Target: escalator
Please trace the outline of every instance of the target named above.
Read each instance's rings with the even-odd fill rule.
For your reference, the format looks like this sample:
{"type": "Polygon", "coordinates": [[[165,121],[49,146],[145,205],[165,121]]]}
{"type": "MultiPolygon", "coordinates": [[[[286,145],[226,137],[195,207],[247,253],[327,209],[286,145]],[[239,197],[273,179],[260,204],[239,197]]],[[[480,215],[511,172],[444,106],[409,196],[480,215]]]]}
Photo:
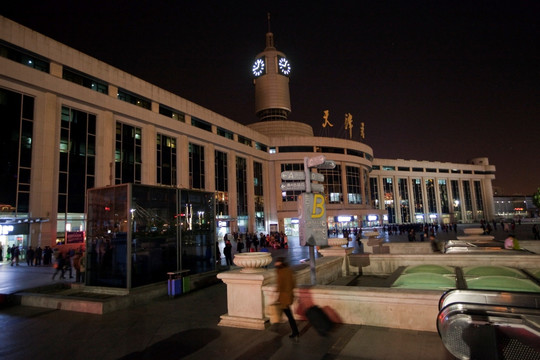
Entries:
{"type": "Polygon", "coordinates": [[[459,359],[483,359],[540,360],[540,293],[503,292],[499,291],[473,290],[452,290],[445,293],[439,301],[439,313],[437,319],[437,328],[443,343],[450,353],[459,359]]]}

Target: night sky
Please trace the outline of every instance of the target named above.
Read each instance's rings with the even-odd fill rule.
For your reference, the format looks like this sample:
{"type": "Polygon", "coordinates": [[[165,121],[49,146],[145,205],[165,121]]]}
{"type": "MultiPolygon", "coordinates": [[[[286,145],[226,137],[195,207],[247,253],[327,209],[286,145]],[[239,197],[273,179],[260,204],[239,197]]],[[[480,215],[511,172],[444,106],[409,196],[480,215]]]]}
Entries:
{"type": "Polygon", "coordinates": [[[66,1],[11,1],[0,9],[2,15],[43,34],[238,122],[248,124],[257,120],[254,114],[254,89],[251,74],[252,61],[265,47],[265,35],[268,29],[267,12],[271,12],[271,27],[277,49],[285,53],[292,64],[290,83],[292,110],[290,120],[312,124],[315,134],[345,138],[344,114],[353,114],[353,139],[360,140],[360,123],[365,122],[365,142],[372,147],[376,158],[463,162],[475,157],[487,157],[497,170],[494,185],[502,188],[502,195],[531,195],[540,185],[540,1],[445,1],[441,0],[361,1],[79,1],[66,1]],[[331,131],[322,132],[323,110],[330,110],[330,120],[335,125],[331,131]]]}

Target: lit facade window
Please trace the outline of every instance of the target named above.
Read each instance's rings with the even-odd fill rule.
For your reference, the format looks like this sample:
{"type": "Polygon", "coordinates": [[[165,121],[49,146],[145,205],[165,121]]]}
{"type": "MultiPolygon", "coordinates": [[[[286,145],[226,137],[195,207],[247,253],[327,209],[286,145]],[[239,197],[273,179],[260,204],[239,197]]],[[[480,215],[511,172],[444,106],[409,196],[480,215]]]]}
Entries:
{"type": "Polygon", "coordinates": [[[392,178],[382,178],[383,186],[384,202],[385,210],[387,210],[388,222],[391,223],[395,223],[396,221],[394,195],[394,188],[392,178]]]}
{"type": "Polygon", "coordinates": [[[348,201],[349,204],[362,204],[362,192],[361,185],[360,168],[350,166],[346,166],[347,185],[348,201]]]}
{"type": "Polygon", "coordinates": [[[255,228],[257,232],[265,232],[265,222],[264,199],[263,172],[263,167],[262,163],[258,162],[253,162],[254,191],[255,201],[255,228]]]}
{"type": "Polygon", "coordinates": [[[116,129],[115,154],[115,184],[128,183],[141,183],[142,175],[142,129],[138,127],[133,126],[119,122],[116,122],[116,129]]]}
{"type": "Polygon", "coordinates": [[[376,178],[369,178],[371,200],[371,202],[372,207],[379,210],[380,199],[379,201],[378,179],[376,178]]]}
{"type": "Polygon", "coordinates": [[[484,217],[484,207],[483,203],[482,194],[481,182],[476,180],[475,179],[474,184],[475,199],[476,211],[476,219],[474,220],[482,220],[484,217]]]}
{"type": "Polygon", "coordinates": [[[415,208],[414,207],[415,218],[417,222],[424,222],[424,209],[423,192],[421,179],[415,177],[412,181],[412,185],[414,202],[415,208]]]}
{"type": "Polygon", "coordinates": [[[440,199],[441,213],[444,214],[449,214],[449,207],[448,190],[447,183],[446,179],[438,179],[439,193],[440,199]]]}
{"type": "Polygon", "coordinates": [[[437,213],[436,196],[436,192],[434,178],[430,178],[425,180],[426,192],[427,200],[428,212],[431,214],[437,213]]]}
{"type": "Polygon", "coordinates": [[[454,221],[458,222],[462,220],[462,211],[460,190],[459,185],[459,181],[457,180],[451,180],[451,187],[452,191],[453,205],[452,203],[453,209],[454,221]]]}
{"type": "Polygon", "coordinates": [[[2,131],[0,135],[2,142],[2,155],[0,159],[0,165],[3,170],[0,174],[0,203],[3,204],[2,211],[3,215],[7,214],[20,216],[28,213],[30,196],[33,137],[34,98],[26,95],[0,88],[0,117],[2,121],[2,131]]]}
{"type": "Polygon", "coordinates": [[[342,185],[341,166],[337,164],[334,169],[319,169],[318,172],[324,175],[324,190],[328,197],[328,203],[343,203],[342,185]]]}
{"type": "Polygon", "coordinates": [[[65,239],[65,233],[72,231],[83,231],[85,222],[86,196],[87,190],[94,187],[95,183],[96,141],[96,115],[67,107],[63,105],[61,110],[59,158],[58,191],[57,239],[61,244],[65,239]]]}
{"type": "Polygon", "coordinates": [[[400,201],[400,214],[402,223],[411,223],[410,211],[409,194],[407,183],[407,178],[398,178],[398,186],[400,201]]]}
{"type": "Polygon", "coordinates": [[[223,217],[229,215],[229,204],[228,197],[229,193],[228,186],[228,157],[227,153],[215,150],[215,178],[216,200],[216,216],[223,217]]]}
{"type": "Polygon", "coordinates": [[[156,169],[157,183],[163,185],[177,186],[177,153],[176,138],[171,137],[161,134],[157,134],[156,143],[157,167],[156,169]]]}
{"type": "Polygon", "coordinates": [[[191,189],[201,189],[201,190],[205,188],[205,152],[204,146],[199,145],[191,143],[189,143],[189,185],[191,189]]]}
{"type": "Polygon", "coordinates": [[[237,221],[239,232],[247,232],[248,224],[248,206],[247,183],[247,160],[242,157],[236,157],[236,178],[237,200],[237,221]]]}
{"type": "Polygon", "coordinates": [[[470,181],[468,180],[463,180],[462,182],[464,199],[464,203],[465,219],[463,219],[470,223],[473,219],[472,195],[471,190],[470,181]]]}

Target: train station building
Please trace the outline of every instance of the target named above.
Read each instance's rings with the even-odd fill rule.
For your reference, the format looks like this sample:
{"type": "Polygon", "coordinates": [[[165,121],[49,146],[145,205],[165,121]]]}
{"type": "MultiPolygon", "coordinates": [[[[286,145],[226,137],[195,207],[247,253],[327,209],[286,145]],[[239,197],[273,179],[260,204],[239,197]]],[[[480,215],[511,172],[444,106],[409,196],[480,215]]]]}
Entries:
{"type": "Polygon", "coordinates": [[[282,189],[281,172],[286,171],[304,171],[304,158],[322,155],[336,163],[335,168],[318,170],[325,176],[323,182],[329,231],[402,223],[468,223],[492,219],[494,215],[492,181],[495,177],[495,166],[486,158],[471,153],[471,160],[455,163],[377,158],[371,146],[362,139],[315,136],[313,127],[300,115],[292,117],[289,90],[289,74],[294,71],[285,54],[276,49],[272,33],[267,33],[264,50],[254,56],[253,76],[257,122],[245,125],[221,115],[3,17],[0,17],[0,114],[2,121],[0,167],[0,241],[3,246],[54,246],[58,244],[82,244],[86,230],[87,190],[128,183],[213,193],[216,238],[221,240],[226,233],[265,233],[282,231],[290,235],[298,235],[298,196],[302,191],[282,189]]]}

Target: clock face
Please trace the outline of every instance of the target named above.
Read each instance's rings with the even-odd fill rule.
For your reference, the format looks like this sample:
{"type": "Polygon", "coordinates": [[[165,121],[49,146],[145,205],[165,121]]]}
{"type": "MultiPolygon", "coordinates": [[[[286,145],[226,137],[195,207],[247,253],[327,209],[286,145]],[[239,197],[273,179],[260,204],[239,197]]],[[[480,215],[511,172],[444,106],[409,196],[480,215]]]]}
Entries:
{"type": "Polygon", "coordinates": [[[280,73],[287,76],[290,74],[291,68],[289,61],[284,57],[280,57],[278,62],[278,66],[280,73]]]}
{"type": "Polygon", "coordinates": [[[265,62],[263,58],[259,58],[255,60],[255,61],[252,68],[253,75],[257,77],[262,75],[264,73],[265,69],[265,62]]]}

